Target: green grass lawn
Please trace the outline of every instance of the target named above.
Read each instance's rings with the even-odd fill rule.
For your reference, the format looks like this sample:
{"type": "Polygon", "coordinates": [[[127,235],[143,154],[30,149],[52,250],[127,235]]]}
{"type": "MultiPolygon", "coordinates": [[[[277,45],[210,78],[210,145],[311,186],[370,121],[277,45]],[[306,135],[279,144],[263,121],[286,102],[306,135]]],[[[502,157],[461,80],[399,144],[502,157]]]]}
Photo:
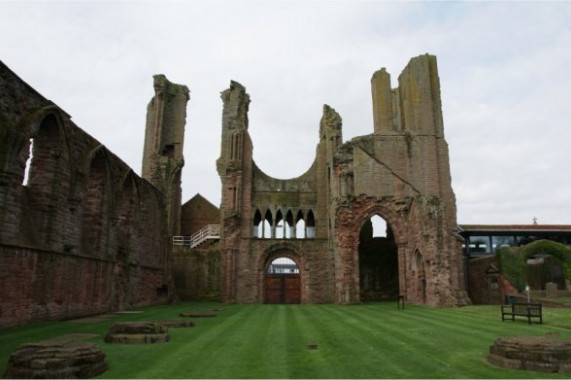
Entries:
{"type": "Polygon", "coordinates": [[[528,324],[525,320],[501,322],[499,306],[473,306],[461,308],[439,309],[407,305],[405,310],[398,310],[395,303],[376,303],[357,305],[226,305],[207,303],[183,303],[173,306],[146,307],[141,314],[121,314],[97,323],[51,322],[0,331],[0,374],[4,369],[10,355],[21,343],[38,341],[73,333],[91,333],[99,336],[86,340],[98,343],[106,353],[110,369],[100,378],[539,378],[568,378],[569,374],[550,374],[502,369],[488,364],[486,360],[489,345],[500,336],[533,336],[554,335],[558,338],[571,340],[571,309],[544,308],[544,325],[528,324]],[[194,319],[196,327],[170,329],[171,342],[143,345],[113,345],[104,343],[103,338],[109,325],[116,322],[170,319],[178,317],[178,312],[190,312],[209,307],[223,307],[216,318],[194,319]],[[316,344],[318,349],[308,349],[309,344],[316,344]]]}

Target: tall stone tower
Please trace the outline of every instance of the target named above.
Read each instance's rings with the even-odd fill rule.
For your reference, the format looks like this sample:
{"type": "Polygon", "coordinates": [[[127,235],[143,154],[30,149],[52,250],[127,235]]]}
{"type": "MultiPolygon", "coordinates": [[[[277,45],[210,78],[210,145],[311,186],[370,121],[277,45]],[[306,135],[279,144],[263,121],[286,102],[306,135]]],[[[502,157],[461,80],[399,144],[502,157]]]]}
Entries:
{"type": "Polygon", "coordinates": [[[222,182],[221,217],[223,221],[221,232],[221,245],[224,274],[222,281],[224,300],[230,302],[236,302],[236,261],[240,248],[242,233],[249,237],[249,226],[242,223],[243,216],[249,215],[251,200],[250,196],[252,169],[252,143],[248,131],[248,111],[250,98],[243,86],[237,82],[232,81],[229,88],[221,93],[224,106],[222,120],[222,137],[221,154],[217,162],[217,169],[222,182]]]}
{"type": "Polygon", "coordinates": [[[151,183],[163,193],[168,221],[168,231],[170,236],[178,234],[180,227],[181,189],[181,171],[184,164],[183,152],[184,132],[186,121],[186,106],[189,99],[189,91],[186,86],[172,83],[163,75],[154,75],[154,82],[155,95],[151,100],[147,109],[147,114],[145,140],[143,156],[142,177],[151,183]]]}

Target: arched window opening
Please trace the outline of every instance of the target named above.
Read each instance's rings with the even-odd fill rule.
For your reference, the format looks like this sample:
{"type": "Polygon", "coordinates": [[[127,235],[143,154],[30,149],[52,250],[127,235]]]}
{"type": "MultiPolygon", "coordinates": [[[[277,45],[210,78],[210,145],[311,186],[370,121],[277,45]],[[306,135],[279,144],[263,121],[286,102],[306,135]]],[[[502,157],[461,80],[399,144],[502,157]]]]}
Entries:
{"type": "Polygon", "coordinates": [[[30,137],[28,146],[27,159],[25,165],[22,185],[26,186],[35,187],[35,195],[51,193],[55,186],[60,186],[55,179],[59,170],[59,166],[61,153],[59,145],[60,138],[59,133],[59,123],[54,114],[46,116],[41,123],[36,133],[30,137]]]}
{"type": "Polygon", "coordinates": [[[26,187],[30,202],[30,218],[33,224],[33,228],[38,232],[38,238],[48,245],[61,243],[63,233],[56,227],[58,222],[54,221],[60,217],[61,209],[55,206],[65,198],[67,182],[63,178],[65,171],[62,146],[60,146],[60,123],[55,114],[48,114],[41,121],[37,129],[31,126],[29,139],[24,146],[20,158],[25,159],[21,164],[22,185],[26,187]]]}
{"type": "Polygon", "coordinates": [[[312,210],[310,210],[307,215],[307,238],[315,238],[316,236],[316,229],[315,218],[312,210]]]}
{"type": "Polygon", "coordinates": [[[386,237],[375,237],[373,233],[373,223],[376,218],[367,218],[364,223],[359,234],[359,266],[360,288],[360,297],[361,301],[371,301],[396,300],[399,294],[399,278],[398,255],[398,248],[390,230],[390,226],[386,223],[386,237]]]}
{"type": "Polygon", "coordinates": [[[303,239],[306,237],[305,230],[306,225],[302,211],[301,210],[297,212],[295,230],[295,235],[297,239],[303,239]]]}
{"type": "Polygon", "coordinates": [[[282,239],[285,237],[285,223],[281,210],[278,210],[277,214],[276,215],[275,238],[282,239]]]}
{"type": "Polygon", "coordinates": [[[263,237],[268,239],[273,237],[272,236],[272,230],[273,220],[272,213],[268,209],[265,215],[263,229],[263,237]]]}
{"type": "Polygon", "coordinates": [[[296,223],[296,238],[298,239],[302,239],[306,238],[305,231],[306,233],[306,224],[304,220],[302,219],[296,223]]]}
{"type": "Polygon", "coordinates": [[[299,274],[299,269],[296,263],[291,259],[287,257],[280,257],[273,260],[268,267],[267,274],[299,274]]]}
{"type": "Polygon", "coordinates": [[[381,217],[378,215],[373,215],[375,216],[371,217],[371,221],[373,229],[372,233],[372,237],[387,237],[387,224],[385,220],[381,217]]]}
{"type": "Polygon", "coordinates": [[[22,184],[23,186],[27,186],[29,182],[30,169],[33,158],[33,156],[34,138],[30,138],[29,142],[28,155],[25,165],[24,172],[23,180],[22,184]]]}
{"type": "Polygon", "coordinates": [[[259,210],[256,210],[254,217],[253,226],[253,237],[259,238],[263,238],[262,231],[262,219],[261,214],[259,210]]]}
{"type": "Polygon", "coordinates": [[[295,234],[293,213],[290,209],[286,215],[286,233],[285,238],[289,239],[293,238],[295,234]]]}

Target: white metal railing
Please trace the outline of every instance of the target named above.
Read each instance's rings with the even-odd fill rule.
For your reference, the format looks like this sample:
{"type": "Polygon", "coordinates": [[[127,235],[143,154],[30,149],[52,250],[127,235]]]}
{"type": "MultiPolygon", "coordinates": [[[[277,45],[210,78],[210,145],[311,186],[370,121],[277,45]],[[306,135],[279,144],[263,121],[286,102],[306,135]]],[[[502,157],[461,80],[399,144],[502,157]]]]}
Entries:
{"type": "Polygon", "coordinates": [[[220,238],[220,224],[211,224],[207,225],[195,233],[191,236],[173,236],[173,245],[185,246],[187,247],[194,248],[198,246],[207,240],[220,238]]]}

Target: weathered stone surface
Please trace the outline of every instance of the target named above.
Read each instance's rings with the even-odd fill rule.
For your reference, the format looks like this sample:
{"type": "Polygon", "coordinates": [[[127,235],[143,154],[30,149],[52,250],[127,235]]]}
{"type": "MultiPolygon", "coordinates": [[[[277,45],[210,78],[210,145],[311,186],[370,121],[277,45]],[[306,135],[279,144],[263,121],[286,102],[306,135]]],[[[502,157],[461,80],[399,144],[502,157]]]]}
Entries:
{"type": "Polygon", "coordinates": [[[157,188],[163,196],[167,215],[167,236],[179,235],[181,212],[181,172],[184,165],[183,150],[186,119],[186,106],[190,98],[189,89],[184,85],[171,83],[164,75],[154,75],[154,82],[155,95],[148,104],[144,147],[143,154],[142,176],[157,188]]]}
{"type": "MultiPolygon", "coordinates": [[[[41,95],[0,62],[0,298],[2,302],[0,328],[26,324],[34,321],[76,318],[104,313],[109,311],[164,302],[172,285],[172,251],[168,243],[170,236],[166,227],[169,214],[165,208],[167,195],[140,177],[118,157],[98,141],[74,124],[70,115],[41,95]],[[24,180],[27,168],[28,180],[24,180]]],[[[162,114],[167,119],[184,120],[181,108],[165,105],[162,114]]],[[[176,139],[182,139],[184,129],[178,122],[176,139]]],[[[176,198],[180,191],[174,182],[170,198],[176,198]]],[[[172,140],[165,136],[163,143],[169,145],[172,140]]]]}
{"type": "Polygon", "coordinates": [[[373,134],[342,142],[342,118],[333,108],[324,105],[315,160],[309,169],[299,177],[285,180],[269,177],[253,161],[253,146],[248,130],[248,110],[250,98],[243,86],[233,81],[228,89],[222,93],[223,107],[221,154],[216,164],[222,183],[222,201],[220,209],[222,223],[220,244],[223,300],[227,302],[259,303],[265,301],[265,272],[272,260],[279,257],[288,257],[299,267],[301,303],[357,303],[364,299],[404,295],[408,302],[435,306],[462,305],[470,302],[464,290],[461,238],[457,233],[455,197],[451,185],[448,150],[444,135],[437,64],[434,56],[424,55],[412,59],[399,77],[399,87],[391,89],[390,76],[384,69],[374,74],[372,81],[374,120],[373,134]],[[361,229],[373,215],[380,215],[391,228],[391,241],[387,243],[393,253],[391,264],[394,268],[381,283],[391,287],[388,291],[367,288],[371,282],[367,279],[377,279],[382,262],[373,267],[358,267],[366,255],[359,249],[375,240],[360,241],[361,229]],[[304,222],[303,231],[297,232],[296,224],[304,222]]]}
{"type": "Polygon", "coordinates": [[[11,356],[7,367],[3,375],[4,378],[90,378],[100,375],[108,369],[105,359],[105,355],[98,346],[94,343],[71,341],[44,341],[42,342],[25,344],[19,347],[11,356]]]}
{"type": "Polygon", "coordinates": [[[221,253],[216,242],[212,245],[204,244],[197,248],[191,249],[180,246],[173,247],[174,264],[173,267],[173,274],[177,295],[183,300],[217,301],[221,301],[221,288],[222,262],[221,253]]]}
{"type": "Polygon", "coordinates": [[[499,339],[490,346],[489,353],[487,359],[491,363],[505,368],[527,370],[541,372],[548,372],[571,373],[571,341],[551,339],[544,337],[508,337],[499,339]]]}
{"type": "Polygon", "coordinates": [[[122,343],[126,344],[149,343],[159,343],[168,342],[170,338],[168,332],[168,328],[165,324],[154,322],[127,322],[123,323],[118,323],[113,325],[109,328],[104,340],[107,343],[122,343]]]}

